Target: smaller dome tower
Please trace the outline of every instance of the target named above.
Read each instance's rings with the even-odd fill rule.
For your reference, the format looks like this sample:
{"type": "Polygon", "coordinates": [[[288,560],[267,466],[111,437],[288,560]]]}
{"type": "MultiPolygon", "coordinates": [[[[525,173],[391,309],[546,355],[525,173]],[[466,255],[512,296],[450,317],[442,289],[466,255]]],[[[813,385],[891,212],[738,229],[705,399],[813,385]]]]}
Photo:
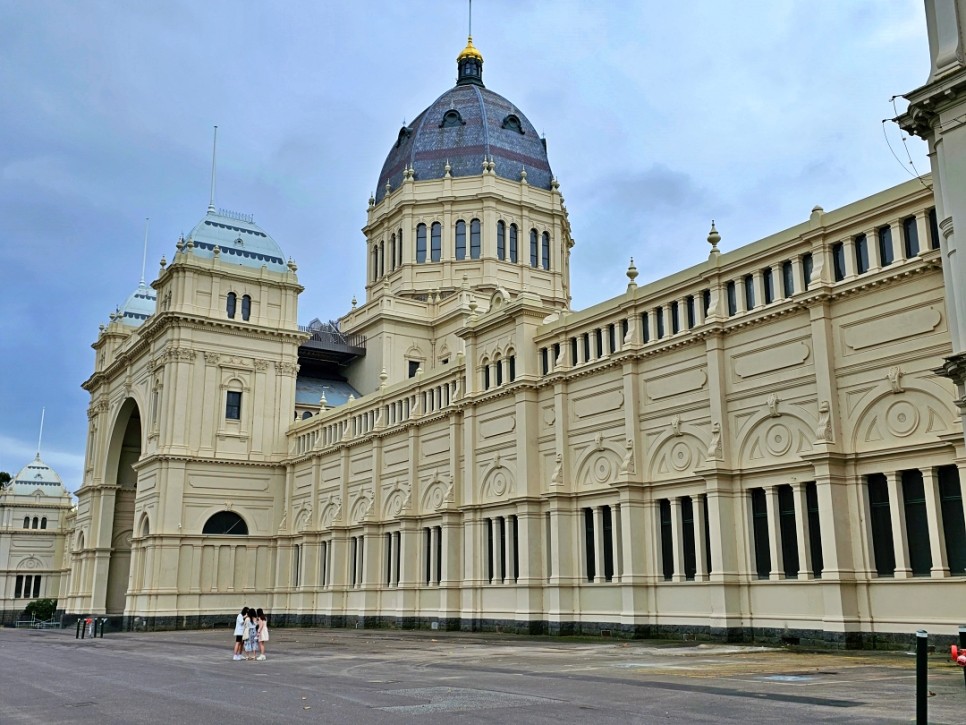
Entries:
{"type": "Polygon", "coordinates": [[[482,73],[483,57],[479,50],[473,46],[472,36],[468,36],[467,45],[457,58],[458,72],[457,85],[466,85],[470,84],[485,87],[482,78],[482,73]]]}

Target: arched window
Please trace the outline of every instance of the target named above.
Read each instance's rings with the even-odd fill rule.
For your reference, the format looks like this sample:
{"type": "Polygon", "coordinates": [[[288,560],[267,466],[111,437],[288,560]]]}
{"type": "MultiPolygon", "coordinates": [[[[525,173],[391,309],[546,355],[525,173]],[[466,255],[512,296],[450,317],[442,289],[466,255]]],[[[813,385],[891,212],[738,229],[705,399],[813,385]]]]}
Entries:
{"type": "Polygon", "coordinates": [[[47,518],[42,516],[40,524],[40,529],[46,529],[47,527],[47,518]]]}
{"type": "Polygon", "coordinates": [[[470,255],[471,259],[479,259],[481,255],[481,234],[480,219],[472,219],[470,225],[470,255]]]}
{"type": "Polygon", "coordinates": [[[518,116],[514,114],[508,114],[503,120],[501,127],[510,130],[515,131],[521,135],[525,133],[520,120],[518,116]]]}
{"type": "Polygon", "coordinates": [[[466,223],[462,220],[457,220],[455,227],[455,258],[458,260],[463,260],[466,256],[466,223]]]}
{"type": "Polygon", "coordinates": [[[495,380],[496,386],[501,386],[503,383],[503,361],[501,357],[497,355],[494,360],[495,374],[495,380]]]}
{"type": "Polygon", "coordinates": [[[450,109],[444,113],[441,123],[439,125],[440,128],[458,127],[466,124],[459,113],[460,112],[454,109],[450,109]]]}
{"type": "Polygon", "coordinates": [[[379,263],[379,275],[380,277],[384,276],[385,272],[385,244],[384,240],[379,243],[379,253],[378,257],[379,263]]]}
{"type": "Polygon", "coordinates": [[[376,245],[373,245],[371,255],[372,259],[371,268],[371,281],[375,282],[378,278],[378,251],[376,245]]]}
{"type": "Polygon", "coordinates": [[[32,519],[32,524],[31,528],[33,529],[37,529],[39,524],[39,520],[37,516],[32,519]]]}
{"type": "Polygon", "coordinates": [[[237,295],[233,292],[228,292],[227,297],[226,310],[228,318],[233,319],[236,313],[237,295]]]}
{"type": "Polygon", "coordinates": [[[483,386],[484,390],[488,390],[490,386],[490,368],[489,359],[484,358],[482,362],[483,376],[483,386]]]}
{"type": "Polygon", "coordinates": [[[397,244],[397,266],[402,266],[403,262],[403,235],[402,228],[398,229],[397,244]]]}
{"type": "Polygon", "coordinates": [[[424,263],[426,260],[426,255],[427,251],[426,246],[426,224],[420,224],[417,226],[416,245],[416,263],[424,263]]]}
{"type": "Polygon", "coordinates": [[[506,256],[506,225],[501,219],[497,224],[497,258],[500,260],[504,260],[506,256]]]}
{"type": "Polygon", "coordinates": [[[237,513],[230,511],[220,511],[211,516],[206,522],[201,533],[209,535],[236,535],[241,536],[248,535],[248,528],[246,523],[237,513]]]}
{"type": "Polygon", "coordinates": [[[312,417],[312,413],[309,411],[304,411],[301,417],[302,420],[306,420],[312,417]]]}
{"type": "Polygon", "coordinates": [[[396,266],[396,236],[394,232],[391,236],[390,245],[390,271],[394,270],[396,266]]]}
{"type": "Polygon", "coordinates": [[[28,529],[30,524],[30,520],[29,516],[24,518],[24,522],[23,529],[28,529]]]}
{"type": "Polygon", "coordinates": [[[536,268],[539,264],[539,260],[538,256],[539,252],[538,247],[538,233],[536,229],[531,229],[530,234],[530,266],[536,268]]]}
{"type": "Polygon", "coordinates": [[[542,248],[541,252],[542,264],[543,269],[548,270],[550,269],[550,237],[549,232],[543,232],[542,237],[542,248]]]}
{"type": "Polygon", "coordinates": [[[441,224],[438,222],[434,222],[431,227],[431,261],[436,262],[440,261],[441,257],[441,224]]]}
{"type": "Polygon", "coordinates": [[[251,297],[247,294],[242,297],[242,303],[241,307],[242,315],[242,319],[247,322],[250,318],[251,312],[251,297]]]}
{"type": "Polygon", "coordinates": [[[517,263],[518,259],[518,230],[516,224],[511,224],[510,226],[509,255],[511,263],[517,263]]]}
{"type": "Polygon", "coordinates": [[[516,374],[515,365],[515,354],[512,352],[510,352],[507,357],[508,363],[508,381],[512,383],[515,379],[516,374]]]}

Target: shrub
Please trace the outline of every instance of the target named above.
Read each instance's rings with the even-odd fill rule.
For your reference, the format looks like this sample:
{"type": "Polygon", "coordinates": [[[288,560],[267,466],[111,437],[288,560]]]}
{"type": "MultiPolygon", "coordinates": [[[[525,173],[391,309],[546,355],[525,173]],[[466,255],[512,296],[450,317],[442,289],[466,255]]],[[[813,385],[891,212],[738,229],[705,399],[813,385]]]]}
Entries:
{"type": "Polygon", "coordinates": [[[43,621],[49,620],[53,616],[58,600],[47,598],[32,601],[25,607],[24,614],[28,616],[33,615],[37,619],[43,621]]]}

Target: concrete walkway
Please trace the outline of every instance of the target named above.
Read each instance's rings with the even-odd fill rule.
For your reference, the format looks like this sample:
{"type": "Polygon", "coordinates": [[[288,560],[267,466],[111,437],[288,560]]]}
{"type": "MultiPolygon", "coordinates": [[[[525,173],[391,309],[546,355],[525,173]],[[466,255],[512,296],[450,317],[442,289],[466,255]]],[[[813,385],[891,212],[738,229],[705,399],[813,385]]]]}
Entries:
{"type": "MultiPolygon", "coordinates": [[[[75,641],[73,631],[0,630],[0,720],[4,723],[295,723],[518,723],[785,722],[897,723],[915,721],[915,657],[905,653],[800,653],[753,647],[679,644],[666,642],[539,638],[423,631],[275,629],[272,633],[267,662],[233,662],[231,630],[109,634],[103,639],[75,641]]],[[[942,651],[930,657],[930,723],[966,723],[966,691],[962,671],[942,651]]]]}

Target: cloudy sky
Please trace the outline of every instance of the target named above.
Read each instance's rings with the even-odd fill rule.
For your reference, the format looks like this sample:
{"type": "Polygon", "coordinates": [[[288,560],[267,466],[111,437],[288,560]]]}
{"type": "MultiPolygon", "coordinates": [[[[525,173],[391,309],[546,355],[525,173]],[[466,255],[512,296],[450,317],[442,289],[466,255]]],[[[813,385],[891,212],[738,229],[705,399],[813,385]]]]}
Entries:
{"type": "MultiPolygon", "coordinates": [[[[0,0],[0,418],[0,469],[14,473],[34,457],[41,407],[47,407],[42,454],[73,490],[79,487],[85,446],[87,395],[79,386],[91,374],[97,328],[137,285],[141,273],[144,218],[151,217],[146,278],[154,279],[160,257],[203,216],[208,202],[212,125],[219,125],[217,206],[253,214],[298,264],[301,283],[300,321],[341,317],[354,295],[364,298],[366,204],[400,124],[412,119],[455,81],[455,57],[466,42],[466,0],[306,0],[185,2],[181,0],[0,0]]],[[[726,251],[803,221],[816,203],[829,210],[906,180],[910,166],[898,127],[881,121],[894,115],[891,98],[926,81],[928,56],[922,0],[693,0],[669,3],[622,0],[476,0],[473,23],[474,42],[484,55],[486,86],[515,102],[547,138],[551,164],[567,203],[577,244],[572,257],[574,305],[578,310],[624,291],[628,259],[633,255],[644,283],[706,258],[708,223],[715,218],[726,251]]],[[[924,146],[911,138],[908,151],[919,172],[928,170],[924,146]]]]}

